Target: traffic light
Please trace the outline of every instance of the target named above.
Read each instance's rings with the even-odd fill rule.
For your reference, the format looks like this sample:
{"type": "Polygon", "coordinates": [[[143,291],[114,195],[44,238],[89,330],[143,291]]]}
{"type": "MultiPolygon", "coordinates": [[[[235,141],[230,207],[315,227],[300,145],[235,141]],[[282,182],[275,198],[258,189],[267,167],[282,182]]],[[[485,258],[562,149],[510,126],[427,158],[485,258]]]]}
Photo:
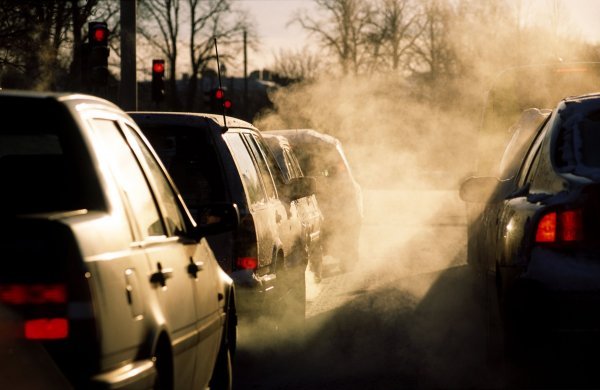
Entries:
{"type": "Polygon", "coordinates": [[[108,41],[109,31],[105,22],[90,22],[88,25],[88,63],[89,79],[92,85],[97,87],[102,86],[106,86],[108,79],[108,58],[109,54],[108,41]]]}
{"type": "Polygon", "coordinates": [[[209,102],[210,108],[213,113],[220,113],[224,110],[232,109],[232,103],[230,99],[225,98],[225,90],[221,88],[216,88],[210,91],[210,97],[209,102]]]}
{"type": "Polygon", "coordinates": [[[165,93],[165,83],[164,79],[165,65],[165,61],[162,59],[154,59],[152,62],[152,100],[158,103],[164,99],[165,93]]]}

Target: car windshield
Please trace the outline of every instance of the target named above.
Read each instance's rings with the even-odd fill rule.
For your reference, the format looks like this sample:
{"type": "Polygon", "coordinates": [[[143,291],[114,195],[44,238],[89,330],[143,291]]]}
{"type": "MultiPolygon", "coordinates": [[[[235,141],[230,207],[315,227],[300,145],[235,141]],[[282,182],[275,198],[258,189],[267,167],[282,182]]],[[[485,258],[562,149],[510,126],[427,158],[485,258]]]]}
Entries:
{"type": "Polygon", "coordinates": [[[0,100],[3,107],[4,124],[0,128],[0,175],[3,181],[3,189],[0,193],[0,213],[5,214],[21,214],[62,211],[97,208],[99,192],[91,181],[92,175],[86,174],[86,169],[90,169],[87,160],[81,158],[77,151],[81,151],[83,147],[79,135],[71,129],[70,119],[60,108],[52,103],[5,97],[0,100]]]}

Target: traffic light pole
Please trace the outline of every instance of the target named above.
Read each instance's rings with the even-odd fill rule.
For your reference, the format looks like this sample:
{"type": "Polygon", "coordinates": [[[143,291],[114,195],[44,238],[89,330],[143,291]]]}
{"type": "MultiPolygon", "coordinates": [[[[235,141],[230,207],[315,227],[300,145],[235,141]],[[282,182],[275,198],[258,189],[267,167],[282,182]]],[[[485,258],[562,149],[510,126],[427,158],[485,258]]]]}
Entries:
{"type": "Polygon", "coordinates": [[[119,100],[120,106],[126,110],[134,111],[137,110],[137,88],[136,65],[136,0],[120,0],[121,14],[121,80],[119,92],[119,100]]]}

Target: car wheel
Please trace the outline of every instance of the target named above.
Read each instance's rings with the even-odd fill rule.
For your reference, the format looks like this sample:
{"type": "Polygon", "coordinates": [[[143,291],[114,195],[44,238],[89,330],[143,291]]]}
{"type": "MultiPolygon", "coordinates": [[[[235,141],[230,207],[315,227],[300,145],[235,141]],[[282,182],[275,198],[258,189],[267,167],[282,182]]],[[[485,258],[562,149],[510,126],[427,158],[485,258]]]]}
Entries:
{"type": "Polygon", "coordinates": [[[154,383],[153,390],[173,390],[173,376],[172,355],[168,340],[164,337],[160,339],[160,340],[153,358],[157,374],[154,383]]]}
{"type": "Polygon", "coordinates": [[[235,303],[233,299],[233,290],[230,299],[229,307],[227,311],[227,319],[215,365],[211,378],[209,386],[211,390],[231,390],[233,387],[233,366],[232,362],[236,347],[237,331],[237,318],[235,308],[235,303]]]}
{"type": "Polygon", "coordinates": [[[212,390],[231,390],[233,387],[233,374],[231,354],[229,348],[222,344],[218,354],[217,360],[213,371],[209,387],[212,390]]]}

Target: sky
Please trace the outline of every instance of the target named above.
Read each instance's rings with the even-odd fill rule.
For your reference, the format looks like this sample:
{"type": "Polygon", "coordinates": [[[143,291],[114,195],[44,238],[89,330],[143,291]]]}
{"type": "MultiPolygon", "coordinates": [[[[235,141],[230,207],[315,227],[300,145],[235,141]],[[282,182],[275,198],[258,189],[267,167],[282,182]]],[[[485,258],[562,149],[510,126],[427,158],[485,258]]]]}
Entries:
{"type": "MultiPolygon", "coordinates": [[[[312,0],[235,0],[238,6],[248,11],[256,24],[255,25],[260,41],[260,51],[248,50],[248,69],[252,70],[267,67],[273,62],[274,55],[282,49],[299,49],[314,42],[298,24],[289,23],[296,11],[300,9],[317,10],[312,0]]],[[[593,42],[600,42],[600,0],[563,0],[562,6],[572,21],[568,28],[593,42]]],[[[514,0],[515,4],[520,1],[531,6],[530,15],[534,15],[531,21],[544,20],[545,9],[551,7],[552,0],[514,0]]]]}
{"type": "Polygon", "coordinates": [[[248,50],[248,67],[250,70],[262,68],[269,66],[273,61],[274,55],[282,49],[299,49],[311,42],[308,37],[308,34],[297,24],[289,23],[295,12],[301,9],[314,10],[315,7],[312,0],[238,0],[233,2],[238,4],[240,8],[247,9],[256,24],[256,28],[260,44],[260,51],[248,50]]]}

